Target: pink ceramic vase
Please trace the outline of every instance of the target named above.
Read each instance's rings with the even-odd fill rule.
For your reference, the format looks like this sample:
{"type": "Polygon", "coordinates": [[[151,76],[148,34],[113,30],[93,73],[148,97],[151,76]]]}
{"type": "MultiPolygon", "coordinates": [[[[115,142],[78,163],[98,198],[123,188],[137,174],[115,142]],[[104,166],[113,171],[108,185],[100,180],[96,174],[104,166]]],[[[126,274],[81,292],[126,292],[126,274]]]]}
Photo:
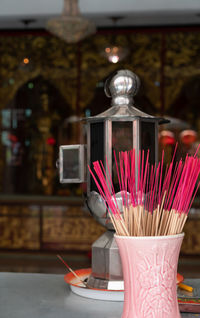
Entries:
{"type": "Polygon", "coordinates": [[[166,236],[155,236],[137,237],[119,236],[115,235],[121,258],[124,280],[124,305],[122,318],[180,318],[177,296],[177,288],[176,284],[177,268],[180,249],[184,235],[183,232],[182,234],[166,236]]]}

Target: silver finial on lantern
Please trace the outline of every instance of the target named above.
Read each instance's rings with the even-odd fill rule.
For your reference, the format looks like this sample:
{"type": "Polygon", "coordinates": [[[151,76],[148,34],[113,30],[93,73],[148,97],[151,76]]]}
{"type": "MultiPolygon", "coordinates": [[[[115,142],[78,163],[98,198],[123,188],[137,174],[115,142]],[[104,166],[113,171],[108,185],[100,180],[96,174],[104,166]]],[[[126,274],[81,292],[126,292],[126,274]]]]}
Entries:
{"type": "Polygon", "coordinates": [[[111,105],[114,106],[128,106],[133,104],[133,98],[137,93],[139,89],[140,85],[140,80],[138,76],[132,72],[128,70],[120,70],[112,77],[108,78],[105,84],[105,88],[104,90],[107,97],[112,97],[112,100],[111,105]]]}

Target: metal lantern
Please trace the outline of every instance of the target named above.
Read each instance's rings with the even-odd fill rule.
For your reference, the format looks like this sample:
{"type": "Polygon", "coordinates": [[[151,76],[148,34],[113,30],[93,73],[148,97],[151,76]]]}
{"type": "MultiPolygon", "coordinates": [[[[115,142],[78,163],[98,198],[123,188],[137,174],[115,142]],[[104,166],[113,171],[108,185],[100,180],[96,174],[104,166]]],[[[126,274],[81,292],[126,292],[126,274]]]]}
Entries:
{"type": "MultiPolygon", "coordinates": [[[[86,118],[87,140],[87,154],[86,163],[92,168],[93,162],[97,160],[101,160],[106,168],[112,174],[112,178],[119,207],[121,202],[121,195],[118,188],[118,180],[113,152],[127,151],[134,148],[137,156],[141,148],[146,152],[150,150],[149,157],[150,163],[156,163],[158,155],[158,125],[167,121],[162,118],[156,117],[147,114],[135,108],[133,98],[137,93],[140,85],[140,81],[137,75],[128,70],[118,70],[112,77],[108,78],[105,84],[105,94],[112,99],[111,108],[96,116],[86,118]]],[[[112,224],[109,217],[107,209],[95,183],[88,170],[86,174],[87,188],[86,201],[89,209],[94,218],[108,229],[92,246],[92,274],[88,282],[90,286],[98,288],[119,289],[124,287],[120,283],[123,279],[120,259],[117,246],[113,237],[114,232],[112,224]]],[[[61,183],[64,179],[62,175],[66,169],[60,165],[61,183]]],[[[76,162],[84,162],[83,157],[81,160],[79,151],[76,162]]],[[[81,177],[85,174],[77,169],[81,177]]],[[[83,149],[81,154],[84,155],[83,149]]],[[[62,147],[60,153],[62,155],[62,147]]],[[[84,181],[80,178],[80,182],[84,181]]]]}

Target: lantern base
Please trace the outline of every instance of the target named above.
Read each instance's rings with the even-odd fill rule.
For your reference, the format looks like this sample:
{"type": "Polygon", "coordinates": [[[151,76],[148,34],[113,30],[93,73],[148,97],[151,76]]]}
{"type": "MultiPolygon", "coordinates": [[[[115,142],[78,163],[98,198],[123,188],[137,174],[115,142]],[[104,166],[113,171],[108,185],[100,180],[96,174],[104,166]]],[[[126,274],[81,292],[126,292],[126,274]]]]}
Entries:
{"type": "Polygon", "coordinates": [[[88,281],[88,286],[93,288],[108,289],[124,289],[122,287],[123,278],[121,261],[117,244],[114,237],[114,231],[110,230],[106,232],[93,243],[92,248],[92,272],[90,277],[88,281]]]}
{"type": "Polygon", "coordinates": [[[87,287],[89,288],[93,288],[101,290],[116,291],[123,291],[124,289],[124,282],[123,280],[119,281],[111,281],[103,279],[96,278],[91,275],[88,278],[87,283],[87,287]]]}
{"type": "Polygon", "coordinates": [[[96,288],[86,288],[80,280],[81,279],[82,280],[86,283],[88,282],[91,276],[90,276],[92,271],[91,268],[87,268],[89,269],[83,269],[75,270],[77,277],[73,275],[73,273],[69,272],[71,273],[66,274],[64,278],[66,283],[69,284],[70,287],[73,293],[83,297],[92,299],[110,301],[123,301],[124,299],[124,291],[122,290],[115,290],[114,287],[115,289],[118,285],[118,288],[123,287],[123,282],[114,282],[113,280],[111,287],[114,289],[110,289],[104,288],[106,289],[98,288],[97,285],[101,282],[98,282],[98,279],[95,279],[94,285],[96,285],[96,288]],[[121,287],[119,284],[121,283],[121,287]],[[80,279],[77,278],[78,276],[80,279]]]}

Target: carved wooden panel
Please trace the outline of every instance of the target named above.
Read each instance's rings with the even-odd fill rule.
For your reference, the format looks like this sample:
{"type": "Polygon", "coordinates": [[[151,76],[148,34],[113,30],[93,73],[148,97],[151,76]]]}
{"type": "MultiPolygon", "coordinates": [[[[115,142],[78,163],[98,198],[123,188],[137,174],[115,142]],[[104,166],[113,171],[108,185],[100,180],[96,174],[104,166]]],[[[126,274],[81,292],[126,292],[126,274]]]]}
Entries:
{"type": "Polygon", "coordinates": [[[86,208],[80,207],[70,207],[58,207],[56,212],[56,207],[43,207],[43,230],[42,245],[44,248],[57,249],[63,249],[88,250],[91,248],[91,244],[106,230],[96,222],[89,214],[86,208]]]}
{"type": "Polygon", "coordinates": [[[2,205],[0,215],[0,249],[23,249],[32,250],[53,249],[86,251],[90,250],[92,244],[101,234],[105,232],[105,229],[101,226],[90,216],[88,211],[83,206],[42,206],[35,205],[19,206],[14,206],[2,205]]]}
{"type": "Polygon", "coordinates": [[[39,216],[38,209],[34,210],[18,206],[14,207],[3,206],[1,207],[0,226],[0,248],[9,249],[21,249],[36,250],[40,249],[40,239],[39,237],[40,233],[40,229],[39,216]]]}

